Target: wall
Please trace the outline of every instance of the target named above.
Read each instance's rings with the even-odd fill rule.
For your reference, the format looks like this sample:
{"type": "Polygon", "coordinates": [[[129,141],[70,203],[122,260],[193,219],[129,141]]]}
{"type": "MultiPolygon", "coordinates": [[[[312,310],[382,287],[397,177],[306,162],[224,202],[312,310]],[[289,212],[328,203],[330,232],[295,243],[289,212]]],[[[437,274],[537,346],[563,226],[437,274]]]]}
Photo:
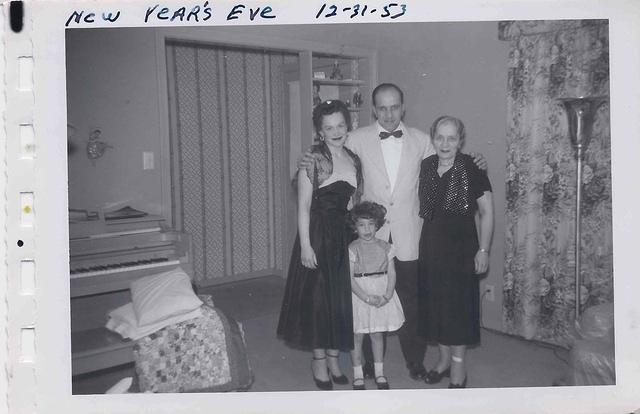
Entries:
{"type": "Polygon", "coordinates": [[[69,156],[69,208],[99,210],[107,204],[120,201],[139,209],[156,214],[161,214],[162,185],[159,167],[161,162],[159,133],[158,94],[155,54],[155,33],[151,30],[112,29],[108,30],[68,30],[66,47],[67,53],[67,102],[68,122],[74,126],[74,134],[71,139],[78,149],[69,156]],[[114,148],[106,150],[105,155],[92,164],[86,155],[85,148],[90,132],[95,128],[101,128],[101,138],[114,148]],[[143,151],[154,152],[156,169],[152,170],[143,170],[143,151]]]}
{"type": "MultiPolygon", "coordinates": [[[[485,326],[496,329],[502,328],[501,294],[504,253],[504,193],[507,44],[498,40],[497,22],[467,22],[463,23],[422,23],[252,27],[208,28],[202,30],[212,34],[225,32],[274,37],[273,45],[278,46],[277,38],[299,39],[323,43],[341,44],[348,38],[350,45],[377,49],[379,65],[379,81],[395,82],[406,91],[406,124],[426,130],[434,118],[445,113],[459,116],[465,122],[468,132],[466,151],[478,151],[484,155],[489,165],[489,176],[493,185],[495,206],[495,230],[491,254],[490,271],[484,282],[495,285],[495,302],[483,302],[483,320],[485,326]]],[[[102,30],[74,36],[69,40],[70,56],[69,74],[79,79],[70,88],[69,103],[70,122],[82,124],[84,140],[93,122],[104,128],[104,136],[117,143],[117,151],[113,151],[97,162],[94,171],[85,158],[74,156],[70,168],[70,182],[82,190],[71,195],[70,207],[95,198],[98,203],[110,198],[136,197],[148,205],[155,205],[161,198],[160,178],[141,170],[142,149],[155,148],[158,128],[157,97],[153,29],[120,29],[114,33],[102,30]],[[139,183],[144,192],[129,193],[130,184],[121,185],[123,172],[109,170],[106,160],[116,156],[122,160],[126,173],[135,175],[129,182],[139,183]],[[104,189],[97,189],[93,180],[104,175],[107,184],[104,189]],[[90,172],[88,177],[79,176],[81,166],[90,172]],[[88,99],[90,95],[98,96],[98,102],[88,99]],[[78,62],[91,65],[84,69],[78,62]]]]}
{"type": "Polygon", "coordinates": [[[498,22],[465,22],[461,23],[422,23],[292,26],[283,31],[276,27],[263,28],[261,33],[281,37],[297,38],[312,41],[341,44],[348,38],[349,45],[376,49],[378,54],[378,82],[394,82],[405,91],[406,124],[426,131],[437,116],[444,114],[455,115],[464,121],[467,131],[466,153],[472,151],[482,153],[488,162],[489,177],[492,183],[495,208],[495,221],[489,271],[482,284],[494,285],[495,301],[484,300],[482,307],[484,327],[502,330],[502,284],[504,257],[504,228],[506,141],[506,108],[508,43],[498,40],[498,22]]]}

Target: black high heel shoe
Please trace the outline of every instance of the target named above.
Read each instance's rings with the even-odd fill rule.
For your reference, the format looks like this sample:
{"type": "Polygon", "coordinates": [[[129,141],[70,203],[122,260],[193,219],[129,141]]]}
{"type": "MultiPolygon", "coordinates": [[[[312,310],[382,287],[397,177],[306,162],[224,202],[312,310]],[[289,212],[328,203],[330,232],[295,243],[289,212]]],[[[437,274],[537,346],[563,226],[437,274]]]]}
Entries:
{"type": "Polygon", "coordinates": [[[331,373],[331,377],[334,383],[341,385],[344,385],[349,384],[349,381],[347,377],[343,374],[339,375],[341,376],[336,376],[332,374],[331,373]]]}
{"type": "Polygon", "coordinates": [[[333,390],[333,385],[331,381],[331,380],[324,381],[320,380],[315,377],[313,377],[313,379],[318,389],[326,391],[333,390]]]}
{"type": "Polygon", "coordinates": [[[449,384],[448,388],[453,389],[459,389],[466,388],[467,381],[467,377],[466,376],[464,380],[461,384],[457,384],[451,383],[449,384]]]}
{"type": "MultiPolygon", "coordinates": [[[[343,374],[336,376],[332,373],[329,370],[331,377],[331,378],[335,384],[344,385],[349,384],[349,381],[347,377],[343,374]]],[[[335,355],[332,355],[326,352],[326,356],[330,358],[336,358],[336,360],[339,356],[339,354],[335,355]]]]}
{"type": "MultiPolygon", "coordinates": [[[[330,380],[324,381],[317,378],[315,376],[313,373],[313,368],[312,371],[312,376],[315,383],[318,389],[327,391],[328,390],[332,390],[333,388],[333,384],[330,380]]],[[[319,358],[313,357],[313,361],[317,361],[324,360],[327,358],[325,357],[319,358]]]]}
{"type": "Polygon", "coordinates": [[[434,384],[438,383],[445,377],[450,377],[450,367],[441,372],[436,371],[438,370],[431,370],[427,372],[425,378],[425,382],[428,384],[434,384]]]}

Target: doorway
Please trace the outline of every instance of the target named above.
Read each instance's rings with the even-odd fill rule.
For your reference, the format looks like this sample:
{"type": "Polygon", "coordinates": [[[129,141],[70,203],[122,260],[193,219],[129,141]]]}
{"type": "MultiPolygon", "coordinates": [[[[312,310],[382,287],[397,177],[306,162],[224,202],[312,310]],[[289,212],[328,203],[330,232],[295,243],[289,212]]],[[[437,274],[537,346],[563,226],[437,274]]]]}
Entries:
{"type": "Polygon", "coordinates": [[[285,254],[288,250],[287,220],[290,201],[289,168],[289,93],[284,71],[298,64],[298,54],[278,51],[222,45],[166,40],[168,93],[170,119],[173,222],[178,229],[190,235],[195,281],[199,286],[274,274],[282,276],[286,267],[285,254]]]}

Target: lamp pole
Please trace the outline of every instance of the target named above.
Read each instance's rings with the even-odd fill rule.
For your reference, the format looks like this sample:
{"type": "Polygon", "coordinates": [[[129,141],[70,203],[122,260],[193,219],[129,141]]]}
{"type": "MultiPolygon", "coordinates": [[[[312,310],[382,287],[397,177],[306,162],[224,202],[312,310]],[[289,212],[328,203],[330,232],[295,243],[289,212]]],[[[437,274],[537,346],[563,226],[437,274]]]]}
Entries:
{"type": "Polygon", "coordinates": [[[595,97],[561,98],[558,100],[563,104],[568,117],[569,137],[572,144],[576,151],[577,162],[576,185],[576,203],[575,226],[575,319],[578,319],[581,311],[580,307],[581,267],[581,212],[582,190],[582,163],[584,154],[591,139],[593,125],[597,111],[601,105],[605,103],[608,99],[607,97],[599,96],[595,97]]]}

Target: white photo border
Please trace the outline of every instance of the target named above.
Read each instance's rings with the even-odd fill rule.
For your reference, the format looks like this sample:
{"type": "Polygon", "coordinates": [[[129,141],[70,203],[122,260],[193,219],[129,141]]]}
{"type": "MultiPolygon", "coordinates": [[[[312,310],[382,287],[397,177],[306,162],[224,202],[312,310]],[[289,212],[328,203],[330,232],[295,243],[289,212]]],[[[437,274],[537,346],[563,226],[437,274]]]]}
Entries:
{"type": "MultiPolygon", "coordinates": [[[[208,1],[214,15],[206,22],[144,21],[146,10],[161,2],[25,2],[26,24],[22,34],[9,34],[5,24],[6,89],[5,130],[7,141],[6,163],[0,165],[6,175],[6,239],[8,274],[8,395],[10,412],[107,412],[202,413],[216,410],[245,413],[318,411],[338,413],[357,412],[373,413],[471,410],[492,413],[530,413],[551,412],[574,413],[628,413],[640,408],[640,360],[637,349],[640,338],[640,301],[635,300],[640,288],[634,249],[640,229],[636,209],[638,197],[636,177],[640,177],[639,101],[640,97],[640,4],[630,1],[530,1],[466,0],[451,2],[404,0],[408,10],[397,22],[446,21],[579,19],[608,19],[610,30],[612,172],[615,311],[616,319],[616,386],[438,390],[398,390],[359,393],[338,391],[332,393],[306,392],[179,394],[141,394],[73,396],[71,392],[69,289],[68,278],[59,277],[69,272],[68,254],[65,50],[65,24],[74,11],[85,10],[79,24],[71,23],[69,27],[124,27],[292,24],[358,23],[345,13],[330,21],[315,18],[324,1],[245,1],[246,8],[270,6],[276,18],[250,22],[246,11],[238,20],[226,21],[227,13],[241,1],[208,1]],[[34,54],[34,89],[32,102],[28,98],[11,102],[16,80],[14,58],[30,51],[34,54]],[[36,261],[36,281],[35,302],[13,288],[19,260],[30,255],[36,261]],[[34,127],[36,156],[32,161],[21,160],[17,140],[17,125],[31,116],[34,127]],[[35,328],[36,362],[20,361],[18,357],[19,339],[15,336],[19,326],[29,325],[30,320],[35,328]],[[33,191],[35,195],[36,226],[31,230],[19,227],[19,191],[33,191]],[[120,11],[117,22],[107,23],[101,17],[101,13],[120,11]],[[17,248],[16,241],[21,238],[27,241],[26,248],[17,248]],[[84,19],[91,11],[93,23],[84,19]]],[[[183,2],[163,1],[162,5],[174,9],[184,6],[188,10],[206,2],[183,2]]],[[[376,15],[368,15],[357,22],[394,24],[376,15]]],[[[350,5],[354,1],[330,3],[350,5]]],[[[370,4],[390,3],[371,0],[370,4]]]]}

